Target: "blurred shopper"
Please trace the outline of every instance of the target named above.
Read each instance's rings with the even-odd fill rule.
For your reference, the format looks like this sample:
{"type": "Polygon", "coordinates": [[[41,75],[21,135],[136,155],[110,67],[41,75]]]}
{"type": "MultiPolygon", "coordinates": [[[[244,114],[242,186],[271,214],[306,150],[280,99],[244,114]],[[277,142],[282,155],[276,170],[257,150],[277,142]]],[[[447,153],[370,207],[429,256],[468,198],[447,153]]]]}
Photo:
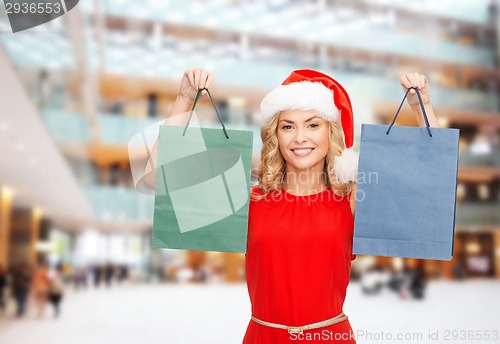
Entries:
{"type": "Polygon", "coordinates": [[[53,91],[53,84],[50,73],[47,69],[42,69],[39,74],[38,81],[38,89],[37,96],[39,97],[38,101],[40,109],[42,109],[49,105],[52,97],[53,91]]]}
{"type": "Polygon", "coordinates": [[[424,298],[424,294],[426,285],[427,283],[425,274],[422,268],[419,268],[412,272],[411,279],[409,285],[409,290],[413,298],[416,299],[420,300],[424,298]]]}
{"type": "Polygon", "coordinates": [[[44,312],[45,307],[48,300],[48,298],[50,283],[47,266],[44,262],[38,268],[33,278],[33,294],[38,317],[42,317],[44,312]]]}
{"type": "Polygon", "coordinates": [[[192,276],[189,280],[189,282],[196,283],[205,283],[207,280],[207,276],[206,267],[202,265],[197,265],[192,268],[192,276]]]}
{"type": "Polygon", "coordinates": [[[69,282],[67,281],[72,281],[76,272],[76,270],[72,264],[68,263],[60,263],[61,267],[60,274],[61,272],[62,279],[64,283],[69,282]]]}
{"type": "Polygon", "coordinates": [[[121,267],[121,277],[122,281],[127,281],[129,277],[129,267],[127,265],[123,264],[121,267]]]}
{"type": "Polygon", "coordinates": [[[376,266],[364,272],[361,276],[361,286],[363,294],[369,295],[378,294],[382,288],[384,283],[383,278],[380,267],[376,266]]]}
{"type": "Polygon", "coordinates": [[[410,296],[410,286],[412,277],[412,273],[410,269],[406,267],[404,267],[400,275],[400,283],[398,292],[399,294],[400,299],[408,299],[410,296]]]}
{"type": "Polygon", "coordinates": [[[462,266],[457,264],[453,267],[452,272],[455,279],[459,281],[463,281],[466,280],[467,275],[465,270],[462,266]]]}
{"type": "Polygon", "coordinates": [[[104,266],[103,271],[106,285],[109,289],[111,286],[114,275],[114,268],[112,264],[109,263],[104,266]]]}
{"type": "Polygon", "coordinates": [[[92,269],[93,277],[94,281],[94,285],[95,287],[99,287],[101,280],[103,272],[103,270],[101,266],[97,264],[92,269]]]}
{"type": "Polygon", "coordinates": [[[16,302],[17,309],[16,313],[19,318],[25,314],[27,300],[31,284],[32,276],[31,270],[25,262],[20,262],[17,266],[14,271],[13,276],[13,292],[16,302]]]}
{"type": "Polygon", "coordinates": [[[5,290],[7,286],[7,274],[6,270],[3,265],[0,265],[0,311],[4,311],[6,307],[5,292],[5,290]]]}
{"type": "Polygon", "coordinates": [[[60,312],[60,304],[62,300],[63,294],[63,275],[62,273],[63,269],[61,265],[59,265],[51,272],[50,277],[50,283],[49,294],[48,298],[50,302],[54,308],[54,316],[59,318],[60,312]]]}
{"type": "Polygon", "coordinates": [[[403,271],[399,271],[397,272],[393,272],[390,277],[387,284],[388,289],[394,292],[399,294],[402,288],[405,281],[405,275],[403,271]]]}
{"type": "Polygon", "coordinates": [[[79,290],[82,286],[85,290],[87,287],[88,275],[89,271],[87,267],[81,267],[77,269],[76,269],[74,274],[73,279],[75,285],[75,289],[79,290]]]}
{"type": "Polygon", "coordinates": [[[85,266],[81,268],[81,283],[83,287],[84,288],[86,289],[88,287],[89,281],[90,276],[91,272],[90,268],[87,266],[85,266]]]}
{"type": "Polygon", "coordinates": [[[128,270],[128,266],[125,264],[119,264],[115,266],[114,272],[114,276],[117,283],[120,284],[128,279],[128,274],[129,274],[128,270]]]}

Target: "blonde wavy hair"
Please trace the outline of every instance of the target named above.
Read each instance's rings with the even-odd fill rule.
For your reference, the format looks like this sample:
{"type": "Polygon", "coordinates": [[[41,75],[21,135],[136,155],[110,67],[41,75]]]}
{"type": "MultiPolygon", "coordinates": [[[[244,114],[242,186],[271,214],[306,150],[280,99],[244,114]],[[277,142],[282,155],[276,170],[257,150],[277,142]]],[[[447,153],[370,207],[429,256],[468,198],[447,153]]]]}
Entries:
{"type": "MultiPolygon", "coordinates": [[[[281,194],[283,177],[286,171],[286,162],[279,149],[277,133],[278,123],[280,112],[270,120],[264,123],[261,129],[261,137],[263,144],[261,152],[261,164],[258,170],[258,187],[263,193],[262,195],[252,194],[252,198],[258,200],[265,198],[271,191],[276,190],[281,194]]],[[[341,129],[336,121],[330,120],[325,120],[329,125],[329,148],[325,160],[323,175],[326,176],[325,181],[327,187],[335,192],[335,194],[343,197],[348,195],[353,189],[353,181],[346,183],[340,183],[335,176],[333,166],[335,157],[340,155],[345,147],[344,141],[341,129]]]]}

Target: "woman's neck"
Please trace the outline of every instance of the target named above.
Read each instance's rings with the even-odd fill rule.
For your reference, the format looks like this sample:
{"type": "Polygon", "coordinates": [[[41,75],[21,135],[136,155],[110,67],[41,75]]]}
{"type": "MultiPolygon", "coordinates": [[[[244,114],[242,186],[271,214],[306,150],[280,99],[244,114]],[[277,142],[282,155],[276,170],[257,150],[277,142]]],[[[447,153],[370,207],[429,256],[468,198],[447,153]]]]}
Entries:
{"type": "Polygon", "coordinates": [[[326,189],[325,176],[322,165],[319,165],[321,169],[317,165],[310,168],[301,170],[287,167],[286,173],[281,187],[288,192],[295,195],[307,195],[320,192],[326,189]]]}

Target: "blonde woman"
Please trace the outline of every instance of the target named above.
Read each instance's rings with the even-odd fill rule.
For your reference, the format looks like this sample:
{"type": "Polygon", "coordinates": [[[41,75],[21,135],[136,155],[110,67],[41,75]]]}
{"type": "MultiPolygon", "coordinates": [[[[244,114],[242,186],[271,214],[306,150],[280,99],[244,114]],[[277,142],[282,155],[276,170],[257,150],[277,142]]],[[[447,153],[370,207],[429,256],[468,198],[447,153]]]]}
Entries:
{"type": "MultiPolygon", "coordinates": [[[[246,266],[247,285],[252,306],[252,314],[243,340],[243,344],[277,344],[305,340],[309,343],[356,343],[349,321],[342,310],[350,275],[351,261],[356,258],[352,253],[354,194],[357,177],[357,157],[352,148],[354,141],[354,123],[351,103],[347,92],[335,79],[317,71],[305,69],[293,71],[285,81],[265,96],[261,103],[262,124],[261,135],[263,145],[260,159],[254,158],[253,170],[258,174],[258,185],[251,188],[246,266]]],[[[179,95],[165,123],[184,125],[198,90],[211,87],[215,77],[205,69],[188,69],[182,77],[179,95]]],[[[411,87],[419,88],[431,126],[438,126],[429,99],[429,86],[426,78],[417,72],[401,76],[400,83],[404,91],[411,87]]],[[[411,90],[407,98],[420,125],[423,125],[415,91],[411,90]]],[[[152,171],[148,184],[154,185],[154,171],[152,171]]],[[[156,157],[156,144],[151,155],[156,157]]]]}

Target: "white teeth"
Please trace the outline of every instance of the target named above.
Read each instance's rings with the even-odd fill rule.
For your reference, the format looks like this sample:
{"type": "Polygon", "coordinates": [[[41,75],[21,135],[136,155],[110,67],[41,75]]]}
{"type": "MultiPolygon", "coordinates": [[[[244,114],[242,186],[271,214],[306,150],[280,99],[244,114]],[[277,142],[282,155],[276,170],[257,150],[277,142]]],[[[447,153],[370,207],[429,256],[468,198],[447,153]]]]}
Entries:
{"type": "Polygon", "coordinates": [[[298,155],[305,155],[312,151],[312,149],[297,149],[293,151],[295,152],[294,153],[298,155]]]}

